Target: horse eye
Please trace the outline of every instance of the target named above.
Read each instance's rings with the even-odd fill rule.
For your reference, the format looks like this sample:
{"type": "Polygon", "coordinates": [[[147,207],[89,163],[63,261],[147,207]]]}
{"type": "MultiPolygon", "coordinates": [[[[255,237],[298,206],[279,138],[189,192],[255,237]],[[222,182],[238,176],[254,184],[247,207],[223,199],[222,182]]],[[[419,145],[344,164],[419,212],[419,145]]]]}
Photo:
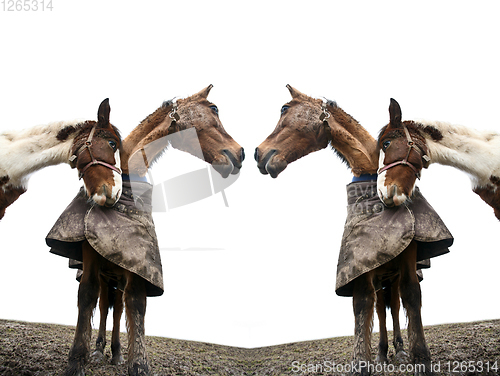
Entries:
{"type": "Polygon", "coordinates": [[[219,113],[217,106],[213,105],[209,106],[210,109],[213,109],[211,110],[215,112],[214,113],[218,115],[219,113]]]}
{"type": "Polygon", "coordinates": [[[286,105],[284,105],[281,109],[281,115],[282,115],[288,110],[290,106],[286,105]]]}
{"type": "Polygon", "coordinates": [[[382,145],[382,150],[385,151],[386,151],[386,149],[390,146],[391,142],[390,140],[387,140],[383,142],[382,145]]]}
{"type": "Polygon", "coordinates": [[[108,143],[113,150],[114,151],[118,150],[117,149],[117,145],[115,141],[109,140],[108,143]]]}

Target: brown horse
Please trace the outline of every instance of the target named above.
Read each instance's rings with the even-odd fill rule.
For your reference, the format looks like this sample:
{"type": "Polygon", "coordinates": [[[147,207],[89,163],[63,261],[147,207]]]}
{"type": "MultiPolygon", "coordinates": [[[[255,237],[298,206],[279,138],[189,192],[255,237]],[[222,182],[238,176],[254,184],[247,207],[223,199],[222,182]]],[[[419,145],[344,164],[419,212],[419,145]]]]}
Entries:
{"type": "Polygon", "coordinates": [[[98,121],[61,121],[20,131],[12,131],[0,133],[0,219],[4,216],[6,208],[27,190],[28,181],[31,174],[45,167],[62,163],[68,163],[79,171],[79,177],[83,178],[85,191],[90,198],[99,205],[111,206],[119,199],[121,190],[121,179],[119,151],[121,144],[120,134],[116,128],[109,123],[110,108],[108,98],[100,104],[98,111],[98,121]]]}
{"type": "MultiPolygon", "coordinates": [[[[256,148],[255,155],[259,170],[264,174],[270,174],[274,179],[286,168],[288,164],[307,154],[324,148],[330,144],[341,158],[349,166],[356,177],[368,176],[372,180],[376,179],[373,174],[377,172],[377,148],[375,139],[353,118],[342,110],[335,102],[314,99],[287,85],[293,99],[282,107],[280,119],[275,129],[261,145],[256,148]]],[[[413,362],[425,366],[424,374],[430,374],[430,354],[425,341],[420,312],[421,302],[421,293],[416,271],[417,255],[417,241],[411,240],[399,255],[377,267],[357,276],[348,285],[337,288],[337,294],[348,296],[352,295],[355,318],[355,335],[354,360],[357,368],[354,373],[367,374],[370,370],[367,366],[371,360],[370,338],[376,291],[379,290],[377,307],[381,324],[381,341],[386,341],[379,346],[380,351],[387,353],[387,335],[385,329],[385,311],[380,287],[389,284],[393,287],[392,309],[395,327],[395,345],[397,350],[402,349],[398,325],[399,291],[409,318],[409,330],[410,352],[413,362]],[[349,285],[350,291],[344,290],[349,285]]],[[[374,188],[369,194],[365,191],[361,199],[377,197],[374,188]]],[[[337,286],[340,277],[337,273],[337,286]]],[[[382,354],[382,359],[387,355],[382,354]]]]}
{"type": "MultiPolygon", "coordinates": [[[[196,130],[197,138],[205,160],[224,176],[238,172],[244,157],[243,149],[225,131],[218,116],[218,108],[206,99],[212,87],[211,85],[191,97],[166,102],[144,120],[123,142],[122,163],[122,171],[129,176],[133,187],[133,180],[144,176],[149,168],[164,150],[168,144],[166,136],[192,128],[196,130]]],[[[126,310],[128,333],[128,375],[148,375],[149,371],[145,345],[144,319],[145,315],[147,290],[149,281],[135,273],[121,267],[105,258],[94,249],[88,241],[84,241],[82,247],[83,274],[81,279],[78,297],[79,316],[73,345],[70,354],[66,375],[83,375],[85,364],[88,358],[91,329],[90,319],[100,293],[101,301],[101,315],[108,310],[107,302],[108,281],[116,282],[123,287],[123,300],[126,310]]],[[[197,151],[192,138],[181,136],[170,140],[173,147],[192,153],[197,151]]],[[[119,350],[118,330],[122,306],[116,303],[118,298],[115,302],[114,325],[112,347],[119,350]]],[[[101,329],[105,324],[105,314],[101,319],[101,329]]],[[[156,288],[154,295],[160,295],[163,291],[156,288]]],[[[113,354],[113,358],[119,359],[118,355],[113,354]]],[[[136,192],[126,197],[133,197],[136,192]]]]}
{"type": "Polygon", "coordinates": [[[382,129],[379,136],[378,145],[380,150],[378,188],[379,195],[386,205],[401,205],[412,195],[416,180],[420,175],[422,168],[434,163],[452,166],[468,173],[471,177],[474,192],[493,208],[496,216],[500,221],[500,134],[492,131],[479,132],[462,126],[436,121],[402,121],[401,108],[396,100],[391,99],[389,110],[391,122],[382,129]]]}

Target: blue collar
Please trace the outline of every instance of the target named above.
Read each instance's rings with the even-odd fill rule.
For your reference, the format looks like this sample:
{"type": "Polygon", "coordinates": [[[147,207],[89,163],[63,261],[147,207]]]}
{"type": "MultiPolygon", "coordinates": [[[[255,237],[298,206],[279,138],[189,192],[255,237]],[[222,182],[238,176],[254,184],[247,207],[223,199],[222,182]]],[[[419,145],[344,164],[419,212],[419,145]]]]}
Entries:
{"type": "Polygon", "coordinates": [[[145,182],[147,183],[148,181],[146,177],[147,176],[144,176],[142,177],[137,174],[122,174],[122,180],[125,181],[145,182]]]}
{"type": "Polygon", "coordinates": [[[362,174],[358,177],[354,176],[352,180],[352,182],[356,182],[371,181],[376,181],[378,177],[378,175],[376,174],[362,174]]]}

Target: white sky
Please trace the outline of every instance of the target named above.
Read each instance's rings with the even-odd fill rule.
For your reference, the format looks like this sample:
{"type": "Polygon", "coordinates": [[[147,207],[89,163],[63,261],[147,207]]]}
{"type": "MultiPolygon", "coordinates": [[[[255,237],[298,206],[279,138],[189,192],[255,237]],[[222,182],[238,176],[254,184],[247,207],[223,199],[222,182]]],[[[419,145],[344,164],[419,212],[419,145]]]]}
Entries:
{"type": "MultiPolygon", "coordinates": [[[[389,98],[394,97],[401,105],[404,119],[421,118],[447,121],[481,129],[499,129],[497,110],[500,99],[498,2],[407,2],[274,1],[233,2],[223,1],[81,2],[53,0],[53,12],[0,12],[0,130],[20,129],[53,121],[77,118],[95,119],[99,103],[109,96],[112,123],[120,128],[124,137],[166,99],[194,94],[209,84],[215,85],[208,98],[219,107],[222,124],[247,153],[240,178],[225,191],[230,206],[225,208],[221,194],[154,217],[161,248],[223,248],[210,251],[162,251],[165,288],[164,296],[148,299],[146,334],[246,347],[250,347],[353,334],[352,299],[335,296],[334,289],[338,252],[346,214],[345,186],[352,176],[329,149],[316,152],[290,165],[276,180],[260,174],[253,159],[254,150],[276,126],[282,105],[290,100],[286,83],[309,95],[332,98],[375,136],[388,121],[389,98]]],[[[80,187],[76,172],[63,165],[39,171],[31,178],[28,192],[9,208],[0,226],[0,318],[76,325],[78,284],[65,259],[51,254],[43,239],[80,187]]],[[[491,209],[471,191],[468,176],[457,170],[433,164],[418,183],[424,195],[439,213],[455,237],[451,253],[433,260],[422,284],[424,325],[499,318],[498,283],[498,248],[495,235],[499,225],[491,209]]],[[[170,149],[154,169],[165,169],[175,176],[205,167],[204,163],[186,154],[170,149]]]]}

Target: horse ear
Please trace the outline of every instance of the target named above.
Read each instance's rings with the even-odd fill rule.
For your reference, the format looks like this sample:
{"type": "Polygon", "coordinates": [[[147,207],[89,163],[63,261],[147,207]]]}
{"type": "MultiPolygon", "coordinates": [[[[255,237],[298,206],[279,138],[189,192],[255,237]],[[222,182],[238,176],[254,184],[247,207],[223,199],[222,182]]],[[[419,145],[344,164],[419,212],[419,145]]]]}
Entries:
{"type": "Polygon", "coordinates": [[[307,100],[311,99],[310,97],[306,95],[289,85],[286,85],[287,89],[288,88],[293,99],[298,99],[307,100]]]}
{"type": "Polygon", "coordinates": [[[296,98],[303,94],[297,90],[290,85],[288,83],[286,86],[288,89],[292,97],[292,98],[296,98]]]}
{"type": "Polygon", "coordinates": [[[199,96],[205,99],[207,98],[209,93],[213,86],[211,83],[210,85],[205,88],[198,93],[199,96]]]}
{"type": "Polygon", "coordinates": [[[401,127],[401,124],[402,114],[400,106],[396,100],[392,98],[390,100],[389,112],[390,114],[390,126],[393,128],[397,128],[401,127]]]}
{"type": "Polygon", "coordinates": [[[101,103],[98,110],[98,123],[99,127],[108,127],[109,125],[110,107],[108,97],[101,102],[101,103]]]}

